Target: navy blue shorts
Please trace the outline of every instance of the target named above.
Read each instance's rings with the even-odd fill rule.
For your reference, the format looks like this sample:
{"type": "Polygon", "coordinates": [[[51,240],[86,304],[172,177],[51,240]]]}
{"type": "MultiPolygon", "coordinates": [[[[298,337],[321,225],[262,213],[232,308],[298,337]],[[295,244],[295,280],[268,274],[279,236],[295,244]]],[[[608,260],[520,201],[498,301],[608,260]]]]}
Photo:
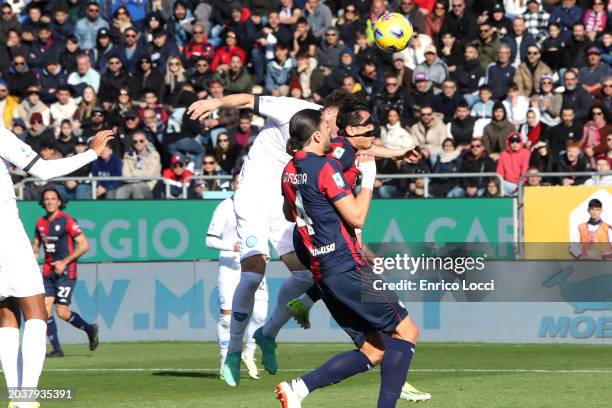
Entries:
{"type": "Polygon", "coordinates": [[[318,282],[317,286],[322,298],[334,320],[340,325],[358,347],[361,347],[367,335],[375,332],[392,333],[400,322],[407,317],[408,313],[399,300],[395,292],[387,290],[376,291],[371,284],[382,277],[375,274],[369,266],[365,266],[358,269],[325,277],[318,282]],[[369,300],[366,302],[362,300],[362,296],[369,300]]]}
{"type": "Polygon", "coordinates": [[[55,297],[55,303],[65,305],[70,305],[74,286],[76,282],[76,279],[71,279],[66,275],[57,276],[54,272],[52,277],[43,277],[43,282],[45,290],[45,297],[55,297]]]}

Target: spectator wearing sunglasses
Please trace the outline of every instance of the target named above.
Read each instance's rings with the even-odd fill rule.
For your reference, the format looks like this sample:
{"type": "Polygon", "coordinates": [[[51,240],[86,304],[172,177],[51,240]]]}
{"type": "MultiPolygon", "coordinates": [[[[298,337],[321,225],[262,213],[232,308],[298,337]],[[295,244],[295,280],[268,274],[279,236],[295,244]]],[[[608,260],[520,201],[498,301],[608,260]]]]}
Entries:
{"type": "Polygon", "coordinates": [[[104,28],[108,29],[110,24],[100,16],[100,7],[96,1],[89,1],[87,7],[86,16],[77,21],[75,28],[75,34],[78,39],[80,48],[87,51],[95,47],[97,34],[100,29],[104,28]]]}
{"type": "Polygon", "coordinates": [[[13,57],[12,64],[11,66],[2,78],[7,82],[11,95],[15,96],[22,100],[26,95],[26,90],[37,83],[36,75],[34,71],[29,69],[25,55],[18,54],[13,57]]]}
{"type": "Polygon", "coordinates": [[[114,53],[121,59],[124,66],[130,73],[135,74],[140,67],[139,64],[146,53],[145,48],[139,40],[139,32],[133,27],[126,28],[121,37],[121,41],[115,49],[114,53]]]}
{"type": "MultiPolygon", "coordinates": [[[[137,131],[132,134],[130,148],[123,157],[123,164],[122,175],[125,177],[158,177],[161,173],[161,164],[159,154],[149,142],[144,132],[137,131]]],[[[153,197],[152,190],[158,181],[134,181],[126,180],[125,184],[118,189],[116,195],[116,199],[150,199],[153,197]]]]}

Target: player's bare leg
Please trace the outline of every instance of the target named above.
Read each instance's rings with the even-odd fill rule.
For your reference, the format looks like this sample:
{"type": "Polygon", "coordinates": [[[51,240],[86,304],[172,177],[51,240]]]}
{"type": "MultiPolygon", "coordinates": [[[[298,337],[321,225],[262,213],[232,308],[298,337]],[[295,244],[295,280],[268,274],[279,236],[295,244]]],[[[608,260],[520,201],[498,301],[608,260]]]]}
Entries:
{"type": "Polygon", "coordinates": [[[21,320],[21,315],[16,298],[9,298],[0,302],[0,345],[0,361],[3,371],[7,388],[12,389],[18,389],[20,380],[19,365],[19,349],[20,337],[19,324],[21,320]]]}
{"type": "Polygon", "coordinates": [[[287,309],[287,303],[292,299],[304,293],[312,284],[312,273],[304,267],[298,258],[295,252],[291,252],[282,256],[281,259],[291,272],[290,277],[285,281],[278,294],[276,306],[270,317],[263,327],[255,333],[255,339],[262,351],[262,362],[266,371],[273,375],[278,371],[278,366],[275,352],[277,344],[275,340],[281,328],[288,322],[291,317],[287,309]]]}
{"type": "Polygon", "coordinates": [[[232,312],[230,324],[230,338],[227,356],[222,369],[222,375],[225,382],[230,386],[237,386],[240,381],[240,372],[241,354],[243,346],[243,338],[252,313],[255,299],[255,294],[261,283],[264,277],[267,260],[265,255],[258,254],[241,260],[241,275],[240,280],[235,290],[232,302],[232,312]]]}

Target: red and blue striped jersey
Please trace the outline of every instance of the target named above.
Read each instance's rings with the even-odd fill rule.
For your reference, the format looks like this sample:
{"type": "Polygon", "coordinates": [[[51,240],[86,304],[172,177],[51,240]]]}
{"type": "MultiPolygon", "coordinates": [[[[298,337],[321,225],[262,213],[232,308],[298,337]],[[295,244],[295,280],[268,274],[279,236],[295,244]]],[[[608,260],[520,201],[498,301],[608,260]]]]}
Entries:
{"type": "Polygon", "coordinates": [[[317,155],[310,153],[299,151],[285,167],[282,179],[282,189],[284,197],[291,203],[291,207],[301,239],[310,256],[310,266],[315,282],[325,275],[345,272],[363,264],[360,247],[352,227],[344,223],[334,206],[333,202],[352,194],[352,188],[344,176],[342,167],[337,159],[317,155]]]}
{"type": "MultiPolygon", "coordinates": [[[[75,247],[74,242],[74,238],[81,234],[82,231],[75,219],[60,210],[56,217],[51,220],[45,216],[38,219],[35,233],[44,248],[45,255],[43,267],[43,276],[50,277],[53,275],[54,267],[50,264],[57,260],[61,260],[73,253],[75,247]]],[[[73,262],[67,266],[67,272],[69,279],[77,279],[77,263],[73,262]]]]}
{"type": "Polygon", "coordinates": [[[333,150],[326,156],[337,160],[343,170],[344,175],[352,190],[353,190],[360,173],[355,164],[356,158],[356,151],[352,145],[346,137],[339,136],[331,139],[331,142],[333,150]]]}

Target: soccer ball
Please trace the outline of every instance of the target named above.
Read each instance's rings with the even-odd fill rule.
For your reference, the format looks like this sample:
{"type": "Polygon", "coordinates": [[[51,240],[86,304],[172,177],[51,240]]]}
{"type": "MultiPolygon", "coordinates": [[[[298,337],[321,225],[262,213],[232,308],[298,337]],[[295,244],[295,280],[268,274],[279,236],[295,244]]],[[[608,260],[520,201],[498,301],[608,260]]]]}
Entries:
{"type": "Polygon", "coordinates": [[[384,51],[391,53],[399,52],[406,48],[413,34],[413,29],[409,20],[399,13],[388,13],[378,18],[374,26],[374,35],[377,46],[384,51]]]}

